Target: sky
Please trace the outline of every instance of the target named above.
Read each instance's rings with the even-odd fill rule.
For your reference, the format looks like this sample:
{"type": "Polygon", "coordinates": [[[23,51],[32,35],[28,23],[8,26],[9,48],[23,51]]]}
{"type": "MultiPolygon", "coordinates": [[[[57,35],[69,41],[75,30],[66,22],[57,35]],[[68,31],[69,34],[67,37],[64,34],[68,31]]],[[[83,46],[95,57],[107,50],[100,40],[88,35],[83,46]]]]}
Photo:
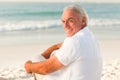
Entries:
{"type": "Polygon", "coordinates": [[[85,2],[92,2],[103,3],[107,3],[105,2],[109,3],[107,2],[114,3],[120,3],[120,0],[0,0],[0,2],[22,2],[20,1],[25,2],[78,2],[76,1],[85,2]]]}

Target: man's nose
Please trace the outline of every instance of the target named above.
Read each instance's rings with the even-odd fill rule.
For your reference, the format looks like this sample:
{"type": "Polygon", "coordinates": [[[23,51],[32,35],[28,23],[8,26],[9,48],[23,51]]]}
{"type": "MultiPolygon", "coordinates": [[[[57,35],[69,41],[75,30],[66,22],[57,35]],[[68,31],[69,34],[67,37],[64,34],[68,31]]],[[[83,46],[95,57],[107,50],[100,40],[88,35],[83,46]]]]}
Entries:
{"type": "Polygon", "coordinates": [[[68,22],[65,22],[64,25],[64,27],[69,27],[69,26],[68,22]]]}

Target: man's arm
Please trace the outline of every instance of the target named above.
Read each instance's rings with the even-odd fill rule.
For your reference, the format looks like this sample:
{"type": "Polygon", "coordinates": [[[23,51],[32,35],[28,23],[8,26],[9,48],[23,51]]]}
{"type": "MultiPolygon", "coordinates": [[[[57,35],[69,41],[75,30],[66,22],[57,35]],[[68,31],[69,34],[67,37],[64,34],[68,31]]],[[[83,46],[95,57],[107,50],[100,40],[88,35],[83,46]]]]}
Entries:
{"type": "Polygon", "coordinates": [[[55,55],[50,58],[42,62],[40,62],[32,63],[31,61],[27,61],[25,64],[25,68],[28,73],[34,73],[43,74],[44,75],[58,70],[62,68],[63,66],[64,68],[64,65],[60,63],[56,56],[55,55]]]}
{"type": "Polygon", "coordinates": [[[46,50],[40,55],[44,56],[47,60],[48,59],[53,51],[59,49],[61,47],[62,43],[57,44],[53,45],[46,50]]]}

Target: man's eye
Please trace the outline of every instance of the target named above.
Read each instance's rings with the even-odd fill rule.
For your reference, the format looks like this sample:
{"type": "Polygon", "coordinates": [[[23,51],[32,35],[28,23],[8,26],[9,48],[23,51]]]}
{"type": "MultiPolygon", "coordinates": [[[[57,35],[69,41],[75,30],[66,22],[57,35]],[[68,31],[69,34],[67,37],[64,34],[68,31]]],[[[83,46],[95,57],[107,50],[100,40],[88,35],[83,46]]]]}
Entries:
{"type": "Polygon", "coordinates": [[[62,23],[64,23],[66,22],[62,20],[62,23]]]}
{"type": "Polygon", "coordinates": [[[74,20],[73,19],[69,19],[69,22],[74,22],[74,20]]]}

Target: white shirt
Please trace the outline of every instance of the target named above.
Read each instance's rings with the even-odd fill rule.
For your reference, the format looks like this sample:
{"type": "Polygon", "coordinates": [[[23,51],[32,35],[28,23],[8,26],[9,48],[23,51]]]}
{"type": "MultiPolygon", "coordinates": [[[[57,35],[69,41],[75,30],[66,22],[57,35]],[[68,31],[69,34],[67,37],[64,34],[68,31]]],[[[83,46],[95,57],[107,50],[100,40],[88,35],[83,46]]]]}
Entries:
{"type": "Polygon", "coordinates": [[[54,53],[54,54],[57,58],[65,67],[60,70],[47,75],[47,77],[43,79],[46,80],[100,80],[102,68],[102,59],[100,53],[98,44],[96,40],[92,34],[86,26],[85,28],[76,33],[75,35],[71,37],[67,37],[64,41],[61,48],[54,53]]]}

